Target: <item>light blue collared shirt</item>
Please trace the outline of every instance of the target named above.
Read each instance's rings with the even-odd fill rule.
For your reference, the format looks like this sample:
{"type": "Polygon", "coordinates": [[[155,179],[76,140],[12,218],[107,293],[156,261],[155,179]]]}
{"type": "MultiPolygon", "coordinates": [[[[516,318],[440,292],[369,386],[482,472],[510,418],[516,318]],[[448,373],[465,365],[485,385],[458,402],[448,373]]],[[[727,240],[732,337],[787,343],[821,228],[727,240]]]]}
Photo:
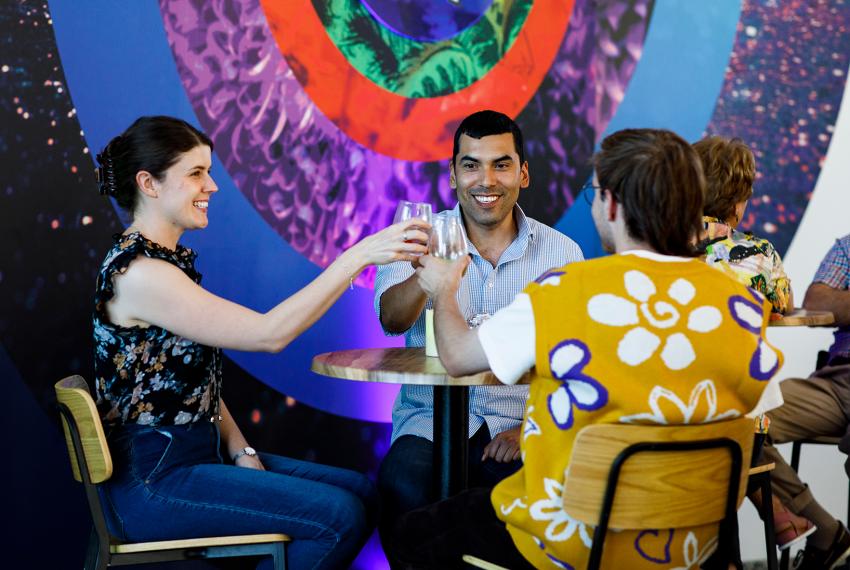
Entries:
{"type": "MultiPolygon", "coordinates": [[[[458,293],[459,304],[466,317],[485,313],[492,315],[512,302],[516,294],[522,291],[525,286],[547,270],[583,259],[583,254],[577,244],[559,232],[535,220],[526,217],[519,206],[514,207],[518,230],[517,236],[502,254],[495,268],[479,254],[474,245],[468,241],[471,262],[458,293]]],[[[474,386],[469,389],[469,436],[473,435],[485,422],[492,436],[521,424],[529,387],[522,386],[474,386]]],[[[392,441],[403,435],[414,435],[433,440],[433,392],[431,386],[403,385],[394,404],[392,441]]],[[[380,298],[386,290],[410,277],[415,272],[409,262],[399,262],[379,267],[376,278],[374,303],[375,311],[380,320],[380,298]]],[[[407,347],[422,347],[425,343],[424,310],[411,328],[404,333],[407,347]]],[[[459,205],[448,211],[451,215],[460,216],[459,205]]],[[[430,299],[425,308],[432,307],[430,299]]]]}

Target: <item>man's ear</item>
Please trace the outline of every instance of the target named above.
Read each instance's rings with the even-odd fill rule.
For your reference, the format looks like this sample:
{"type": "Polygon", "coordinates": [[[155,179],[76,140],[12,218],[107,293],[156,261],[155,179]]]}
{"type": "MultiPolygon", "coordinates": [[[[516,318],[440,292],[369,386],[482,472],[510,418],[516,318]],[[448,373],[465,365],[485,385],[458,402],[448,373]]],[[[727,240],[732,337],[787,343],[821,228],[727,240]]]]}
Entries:
{"type": "Polygon", "coordinates": [[[619,212],[618,210],[620,205],[615,198],[612,192],[609,190],[607,191],[608,199],[605,204],[608,221],[612,222],[616,220],[618,216],[619,212]]]}
{"type": "Polygon", "coordinates": [[[530,183],[530,178],[528,168],[528,162],[524,161],[522,164],[520,173],[521,177],[520,184],[520,188],[527,188],[530,183]]]}
{"type": "Polygon", "coordinates": [[[450,175],[449,182],[450,188],[455,189],[457,188],[456,178],[454,164],[454,158],[452,158],[450,164],[450,175]]]}
{"type": "Polygon", "coordinates": [[[143,170],[138,172],[135,177],[136,185],[143,194],[155,199],[159,196],[155,184],[155,178],[148,172],[143,170]]]}

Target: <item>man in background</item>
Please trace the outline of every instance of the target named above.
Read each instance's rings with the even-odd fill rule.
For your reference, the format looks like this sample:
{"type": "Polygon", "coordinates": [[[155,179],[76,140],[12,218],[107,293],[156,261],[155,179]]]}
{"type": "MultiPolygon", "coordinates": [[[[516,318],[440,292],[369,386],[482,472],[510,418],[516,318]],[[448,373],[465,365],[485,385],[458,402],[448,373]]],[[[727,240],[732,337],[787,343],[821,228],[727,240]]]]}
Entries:
{"type": "MultiPolygon", "coordinates": [[[[830,311],[834,315],[837,328],[826,364],[806,379],[787,379],[780,384],[785,404],[767,414],[770,419],[768,442],[783,443],[819,436],[842,437],[839,449],[845,453],[850,453],[850,234],[838,239],[822,261],[806,294],[803,305],[804,309],[830,311]]],[[[791,511],[810,520],[817,526],[817,530],[807,539],[806,548],[796,570],[830,569],[840,566],[850,555],[850,534],[845,526],[831,515],[816,501],[809,488],[790,467],[771,444],[764,447],[765,460],[777,463],[771,477],[775,493],[791,511]]],[[[845,464],[845,470],[850,476],[850,458],[845,464]]]]}

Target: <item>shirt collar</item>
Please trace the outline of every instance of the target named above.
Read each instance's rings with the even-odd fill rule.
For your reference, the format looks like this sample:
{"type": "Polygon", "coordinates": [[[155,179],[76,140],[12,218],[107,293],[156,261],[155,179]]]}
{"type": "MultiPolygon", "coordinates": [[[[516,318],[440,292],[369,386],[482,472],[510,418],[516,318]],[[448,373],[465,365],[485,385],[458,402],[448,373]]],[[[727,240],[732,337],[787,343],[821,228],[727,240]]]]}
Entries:
{"type": "MultiPolygon", "coordinates": [[[[518,234],[502,255],[501,263],[516,259],[522,256],[530,243],[534,241],[534,231],[531,223],[518,204],[514,204],[513,213],[517,224],[518,234]]],[[[481,257],[477,249],[467,236],[467,244],[470,253],[479,257],[481,257]]],[[[461,213],[459,201],[451,211],[454,216],[460,217],[461,213]]]]}
{"type": "Polygon", "coordinates": [[[661,254],[655,251],[643,250],[628,250],[620,253],[620,255],[630,255],[662,262],[683,262],[692,261],[694,258],[661,254]]]}

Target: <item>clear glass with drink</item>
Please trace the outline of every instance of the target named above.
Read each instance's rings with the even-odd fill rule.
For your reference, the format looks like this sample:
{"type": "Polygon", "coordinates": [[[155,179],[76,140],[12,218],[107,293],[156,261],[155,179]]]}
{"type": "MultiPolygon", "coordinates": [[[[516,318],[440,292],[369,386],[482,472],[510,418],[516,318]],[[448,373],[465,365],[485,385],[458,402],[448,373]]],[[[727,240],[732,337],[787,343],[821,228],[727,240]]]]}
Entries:
{"type": "Polygon", "coordinates": [[[460,217],[446,213],[442,213],[433,217],[431,232],[429,239],[429,254],[434,257],[449,260],[455,260],[467,255],[468,251],[465,232],[460,217]]]}
{"type": "Polygon", "coordinates": [[[402,200],[397,207],[393,222],[394,224],[412,219],[420,219],[430,224],[432,217],[432,209],[430,204],[426,203],[413,202],[402,200]]]}

